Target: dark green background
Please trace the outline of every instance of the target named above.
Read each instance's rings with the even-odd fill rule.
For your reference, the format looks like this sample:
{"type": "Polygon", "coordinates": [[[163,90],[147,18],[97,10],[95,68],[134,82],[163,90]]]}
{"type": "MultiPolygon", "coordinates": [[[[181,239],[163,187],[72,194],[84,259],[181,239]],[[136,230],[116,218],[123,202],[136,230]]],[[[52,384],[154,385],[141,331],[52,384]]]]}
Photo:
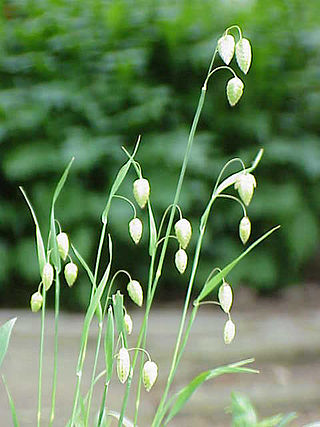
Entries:
{"type": "MultiPolygon", "coordinates": [[[[252,239],[278,223],[283,227],[236,269],[230,278],[233,285],[240,283],[268,292],[310,278],[316,269],[316,252],[319,247],[320,175],[320,33],[318,0],[289,0],[162,1],[142,0],[24,1],[2,2],[0,44],[0,148],[1,152],[0,249],[0,302],[2,306],[25,305],[39,283],[32,220],[17,186],[22,184],[33,203],[45,232],[47,224],[50,201],[55,184],[72,155],[76,157],[68,182],[59,201],[57,212],[64,229],[91,266],[100,228],[100,218],[110,186],[117,170],[126,159],[120,147],[132,148],[138,134],[143,134],[138,158],[152,186],[152,200],[157,219],[172,199],[189,129],[207,67],[217,39],[229,25],[239,24],[253,45],[253,65],[246,77],[233,65],[246,84],[244,95],[238,106],[231,110],[226,100],[225,85],[230,75],[222,71],[211,81],[181,199],[181,207],[196,231],[199,218],[220,169],[229,158],[240,155],[248,165],[260,147],[265,147],[265,155],[256,172],[258,187],[248,211],[253,225],[252,239]]],[[[197,285],[201,285],[214,265],[224,266],[243,249],[236,230],[242,214],[239,206],[229,201],[218,201],[210,219],[197,285]]],[[[135,278],[145,283],[147,267],[147,232],[144,236],[141,250],[135,248],[127,234],[127,224],[131,217],[130,207],[117,200],[111,213],[110,230],[113,236],[116,260],[114,266],[128,269],[135,278]]],[[[166,302],[182,294],[187,278],[180,278],[172,265],[176,244],[172,242],[159,294],[166,302]]],[[[76,308],[84,304],[89,289],[83,275],[73,290],[65,289],[65,306],[76,308]]],[[[133,172],[122,188],[122,194],[129,194],[134,176],[133,172]]],[[[188,254],[193,253],[194,237],[188,254]]]]}

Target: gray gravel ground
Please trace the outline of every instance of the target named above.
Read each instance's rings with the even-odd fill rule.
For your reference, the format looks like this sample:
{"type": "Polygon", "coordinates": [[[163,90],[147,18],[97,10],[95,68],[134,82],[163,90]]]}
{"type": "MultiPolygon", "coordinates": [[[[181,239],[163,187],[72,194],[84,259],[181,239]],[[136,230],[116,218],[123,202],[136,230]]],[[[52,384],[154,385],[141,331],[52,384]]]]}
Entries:
{"type": "MultiPolygon", "coordinates": [[[[237,326],[237,337],[229,347],[223,344],[222,333],[225,316],[219,308],[214,306],[204,306],[199,311],[173,390],[178,390],[200,372],[224,364],[252,357],[256,359],[253,366],[260,370],[260,374],[226,375],[206,383],[197,390],[180,415],[171,422],[172,427],[183,427],[230,426],[230,417],[224,413],[230,401],[230,394],[232,390],[246,393],[253,401],[261,417],[287,412],[296,411],[299,415],[292,427],[300,427],[320,419],[320,286],[304,285],[273,299],[256,299],[248,290],[236,291],[236,300],[233,310],[233,318],[237,326]]],[[[13,317],[18,317],[8,352],[1,371],[5,376],[16,405],[22,427],[36,426],[36,416],[38,348],[38,335],[40,327],[40,316],[27,311],[1,310],[0,315],[0,324],[13,317]]],[[[165,376],[169,368],[169,357],[172,352],[180,316],[181,302],[172,306],[156,307],[151,314],[147,349],[159,365],[160,378],[150,393],[142,392],[140,427],[148,426],[164,385],[165,376]]],[[[57,427],[65,425],[73,398],[73,388],[76,380],[75,367],[83,315],[62,314],[60,328],[59,367],[56,422],[57,427]]],[[[53,313],[48,316],[44,365],[43,402],[44,406],[44,426],[48,425],[47,416],[49,411],[53,348],[53,313]]],[[[0,385],[0,427],[12,426],[9,414],[9,407],[3,385],[0,385]]],[[[116,410],[120,407],[124,387],[115,379],[110,388],[109,407],[116,410]]],[[[93,324],[87,356],[87,369],[92,366],[94,350],[95,324],[93,324]]],[[[131,310],[136,332],[142,319],[142,310],[131,310]]],[[[83,377],[83,392],[88,388],[89,374],[83,377]]],[[[136,337],[133,333],[129,345],[134,346],[136,337]]],[[[102,384],[97,384],[97,395],[101,390],[102,384]]],[[[99,369],[103,369],[103,361],[101,357],[99,369]]],[[[129,412],[133,410],[132,404],[129,412]]]]}

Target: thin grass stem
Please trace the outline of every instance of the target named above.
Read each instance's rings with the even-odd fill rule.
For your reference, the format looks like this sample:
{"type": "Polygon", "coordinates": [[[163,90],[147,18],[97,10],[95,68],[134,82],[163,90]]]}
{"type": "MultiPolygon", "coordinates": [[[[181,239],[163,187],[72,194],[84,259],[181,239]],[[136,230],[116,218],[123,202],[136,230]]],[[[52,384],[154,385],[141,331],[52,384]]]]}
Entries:
{"type": "Polygon", "coordinates": [[[93,390],[95,382],[95,378],[98,360],[101,342],[103,327],[103,320],[99,321],[99,328],[96,347],[95,355],[94,364],[92,372],[90,387],[88,397],[87,409],[86,414],[85,426],[88,426],[90,411],[92,398],[93,390]]]}
{"type": "Polygon", "coordinates": [[[55,291],[55,320],[54,343],[54,364],[53,373],[52,392],[51,409],[49,426],[52,426],[54,420],[55,412],[56,391],[57,383],[57,378],[58,356],[58,330],[59,320],[60,298],[60,278],[57,270],[56,272],[55,291]]]}
{"type": "Polygon", "coordinates": [[[41,325],[40,340],[39,359],[38,382],[38,399],[37,422],[37,426],[40,427],[41,423],[42,398],[42,376],[43,362],[44,340],[45,322],[46,300],[46,290],[44,285],[42,294],[43,300],[42,306],[41,325]]]}

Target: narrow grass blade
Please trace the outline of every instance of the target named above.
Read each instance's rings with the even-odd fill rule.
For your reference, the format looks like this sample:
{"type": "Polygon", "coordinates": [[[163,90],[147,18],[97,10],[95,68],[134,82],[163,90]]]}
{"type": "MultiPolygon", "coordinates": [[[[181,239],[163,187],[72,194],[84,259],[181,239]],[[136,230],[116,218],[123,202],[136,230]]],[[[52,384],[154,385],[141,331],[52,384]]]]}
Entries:
{"type": "MultiPolygon", "coordinates": [[[[286,426],[292,421],[296,418],[297,418],[297,414],[295,412],[291,412],[291,413],[285,415],[282,419],[277,426],[278,427],[284,427],[286,426]]],[[[309,425],[309,427],[319,427],[320,425],[320,421],[317,423],[315,423],[311,425],[309,425]]],[[[303,426],[306,427],[308,427],[307,426],[303,426]]]]}
{"type": "Polygon", "coordinates": [[[3,360],[8,349],[9,342],[12,330],[17,318],[14,318],[8,321],[0,327],[0,367],[1,367],[3,360]]]}
{"type": "Polygon", "coordinates": [[[30,202],[25,192],[22,187],[19,187],[19,188],[23,195],[26,201],[31,212],[32,216],[36,229],[36,237],[37,251],[39,267],[40,275],[41,277],[43,268],[46,262],[46,259],[44,245],[40,229],[36,215],[30,202]]]}
{"type": "Polygon", "coordinates": [[[19,427],[19,423],[18,421],[15,407],[14,402],[10,393],[4,376],[2,376],[2,378],[6,391],[8,398],[9,401],[12,418],[13,426],[15,427],[19,427]]]}
{"type": "MultiPolygon", "coordinates": [[[[120,414],[118,412],[114,411],[109,411],[105,414],[109,417],[112,417],[118,420],[120,419],[120,414]]],[[[134,427],[134,424],[128,419],[124,417],[122,421],[122,423],[124,427],[134,427]]]]}
{"type": "Polygon", "coordinates": [[[104,274],[97,288],[91,301],[86,314],[85,319],[86,328],[89,328],[90,323],[97,308],[100,302],[103,293],[106,286],[110,271],[111,267],[112,259],[112,243],[110,235],[109,236],[109,262],[106,269],[104,274]]]}
{"type": "Polygon", "coordinates": [[[86,262],[75,247],[74,247],[73,243],[71,246],[73,251],[75,254],[77,258],[87,273],[90,280],[93,285],[94,283],[94,277],[92,272],[86,262]]]}
{"type": "Polygon", "coordinates": [[[106,375],[106,382],[109,382],[111,380],[113,365],[114,340],[114,320],[113,316],[112,307],[110,306],[108,310],[107,317],[107,321],[105,337],[104,346],[105,353],[106,375]]]}
{"type": "Polygon", "coordinates": [[[50,222],[50,238],[51,258],[56,270],[59,272],[61,271],[61,263],[56,237],[55,213],[55,204],[66,181],[69,171],[74,160],[74,156],[67,166],[62,175],[56,187],[53,195],[51,207],[50,222]]]}
{"type": "Polygon", "coordinates": [[[257,419],[257,415],[255,409],[250,400],[246,395],[234,391],[231,395],[232,402],[231,404],[232,422],[232,426],[234,427],[238,426],[257,427],[258,424],[257,419]]]}
{"type": "Polygon", "coordinates": [[[108,217],[109,212],[113,196],[115,195],[118,189],[122,183],[126,176],[132,163],[140,142],[140,137],[139,137],[133,152],[132,156],[130,156],[129,160],[120,168],[111,188],[109,196],[107,202],[106,206],[102,214],[102,221],[104,224],[107,223],[108,217]]]}
{"type": "Polygon", "coordinates": [[[156,249],[157,237],[157,233],[156,226],[152,210],[150,202],[148,202],[149,223],[150,234],[149,239],[149,255],[152,257],[156,249]]]}
{"type": "Polygon", "coordinates": [[[259,244],[275,231],[281,227],[277,226],[272,229],[266,233],[258,239],[245,250],[242,254],[229,264],[225,268],[206,283],[203,288],[199,295],[195,301],[194,304],[198,303],[206,297],[230,272],[238,263],[241,260],[259,244]]]}
{"type": "Polygon", "coordinates": [[[181,410],[188,400],[198,387],[206,381],[216,377],[224,374],[241,373],[255,373],[259,372],[253,369],[247,368],[242,367],[242,365],[252,362],[252,359],[249,360],[216,368],[211,370],[206,371],[202,373],[196,377],[185,387],[173,396],[168,403],[164,410],[164,414],[171,407],[165,422],[164,425],[168,424],[169,421],[181,410]]]}

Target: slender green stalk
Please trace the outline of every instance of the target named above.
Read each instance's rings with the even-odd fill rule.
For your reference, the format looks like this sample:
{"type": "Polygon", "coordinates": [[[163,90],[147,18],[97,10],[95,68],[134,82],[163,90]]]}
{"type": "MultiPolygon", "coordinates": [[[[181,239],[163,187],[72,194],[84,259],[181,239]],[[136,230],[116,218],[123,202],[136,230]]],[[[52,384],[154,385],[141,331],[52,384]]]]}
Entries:
{"type": "MultiPolygon", "coordinates": [[[[180,345],[182,337],[192,290],[197,269],[204,235],[210,211],[214,202],[226,188],[234,184],[235,181],[238,174],[233,174],[219,185],[216,185],[208,204],[201,218],[200,225],[200,230],[195,253],[193,264],[183,311],[182,315],[177,339],[173,357],[170,370],[168,377],[166,386],[161,399],[151,427],[155,427],[159,426],[165,414],[163,410],[169,390],[186,344],[197,311],[197,307],[194,308],[190,318],[189,324],[185,333],[183,342],[180,349],[180,345]]],[[[250,168],[246,169],[246,171],[251,172],[256,167],[260,160],[263,152],[264,151],[260,150],[254,162],[250,168]]]]}
{"type": "Polygon", "coordinates": [[[86,415],[85,426],[87,426],[88,425],[90,412],[92,398],[94,383],[96,372],[97,366],[100,347],[102,335],[103,327],[102,319],[100,322],[99,320],[99,328],[96,347],[94,363],[91,380],[90,388],[88,398],[87,408],[86,415]]]}
{"type": "Polygon", "coordinates": [[[41,402],[42,394],[42,374],[43,362],[44,340],[45,321],[46,299],[46,291],[44,285],[42,294],[43,298],[42,310],[41,321],[40,344],[39,355],[39,364],[38,391],[38,401],[37,422],[37,426],[40,427],[41,423],[41,410],[42,400],[41,402]]]}
{"type": "Polygon", "coordinates": [[[105,236],[106,229],[107,223],[103,223],[103,224],[100,236],[99,245],[97,253],[95,268],[94,275],[94,285],[92,290],[92,294],[93,294],[96,287],[98,273],[100,262],[102,252],[105,236]]]}
{"type": "Polygon", "coordinates": [[[103,420],[104,411],[106,399],[107,397],[107,395],[109,383],[108,381],[106,384],[105,382],[103,393],[100,409],[98,422],[97,427],[100,427],[103,420]]]}
{"type": "MultiPolygon", "coordinates": [[[[138,414],[139,410],[140,400],[142,381],[142,374],[144,363],[144,361],[142,357],[139,373],[137,391],[136,398],[135,411],[134,422],[134,426],[138,425],[137,424],[138,414]]],[[[149,302],[150,301],[151,293],[151,288],[154,270],[154,267],[156,252],[155,252],[152,257],[150,265],[149,277],[148,290],[147,298],[149,302]]],[[[146,326],[144,329],[144,334],[142,342],[142,348],[144,349],[146,344],[147,330],[148,319],[146,322],[146,326]]]]}
{"type": "MultiPolygon", "coordinates": [[[[178,204],[182,186],[193,143],[195,133],[203,106],[206,94],[206,87],[202,86],[201,92],[196,111],[191,128],[180,174],[174,199],[171,210],[164,241],[155,276],[151,288],[149,301],[147,301],[145,314],[137,342],[136,347],[141,347],[142,340],[144,336],[148,321],[148,317],[158,282],[160,278],[163,264],[173,223],[176,208],[178,204]]],[[[121,413],[122,417],[119,420],[118,426],[121,427],[126,406],[124,404],[127,398],[123,402],[121,413]]],[[[136,352],[132,362],[132,369],[134,370],[137,358],[137,352],[136,352]]],[[[212,65],[210,63],[209,73],[212,65]]],[[[128,387],[127,385],[126,395],[128,391],[128,387]]]]}
{"type": "MultiPolygon", "coordinates": [[[[77,367],[77,379],[74,398],[71,420],[70,426],[73,427],[77,409],[80,392],[80,388],[82,377],[83,366],[85,358],[88,338],[89,332],[90,322],[88,325],[84,324],[84,326],[81,341],[77,367]]],[[[100,260],[105,236],[106,228],[107,223],[103,223],[99,243],[96,260],[94,275],[94,282],[92,287],[91,296],[90,302],[91,302],[96,288],[97,278],[99,267],[100,260]]]]}
{"type": "Polygon", "coordinates": [[[205,226],[200,232],[197,244],[190,278],[182,315],[179,330],[175,348],[170,370],[165,389],[163,393],[157,410],[155,416],[152,426],[154,427],[159,425],[164,415],[163,409],[170,387],[172,383],[177,366],[178,356],[179,350],[188,308],[190,300],[191,294],[192,289],[198,265],[200,253],[201,252],[202,242],[205,230],[205,226]]]}
{"type": "MultiPolygon", "coordinates": [[[[147,298],[145,315],[143,321],[140,331],[136,347],[141,349],[141,342],[143,341],[142,347],[144,350],[146,339],[147,328],[148,320],[148,315],[150,310],[151,304],[151,290],[152,282],[154,271],[154,267],[156,255],[156,251],[154,251],[151,260],[149,268],[149,276],[147,294],[147,298]]],[[[122,425],[128,399],[127,395],[130,392],[131,382],[127,384],[126,393],[124,397],[120,415],[119,419],[118,426],[122,425]]],[[[140,373],[138,381],[135,410],[135,425],[138,416],[138,412],[140,403],[141,385],[141,377],[142,369],[140,369],[140,373]]],[[[133,357],[132,364],[132,373],[134,371],[139,353],[139,350],[136,350],[133,357]]]]}
{"type": "Polygon", "coordinates": [[[56,389],[57,383],[57,374],[58,352],[58,330],[59,320],[60,298],[60,280],[59,276],[58,271],[56,271],[55,292],[55,321],[54,344],[54,367],[53,372],[52,393],[51,410],[49,426],[52,426],[54,420],[55,412],[56,389]]]}

